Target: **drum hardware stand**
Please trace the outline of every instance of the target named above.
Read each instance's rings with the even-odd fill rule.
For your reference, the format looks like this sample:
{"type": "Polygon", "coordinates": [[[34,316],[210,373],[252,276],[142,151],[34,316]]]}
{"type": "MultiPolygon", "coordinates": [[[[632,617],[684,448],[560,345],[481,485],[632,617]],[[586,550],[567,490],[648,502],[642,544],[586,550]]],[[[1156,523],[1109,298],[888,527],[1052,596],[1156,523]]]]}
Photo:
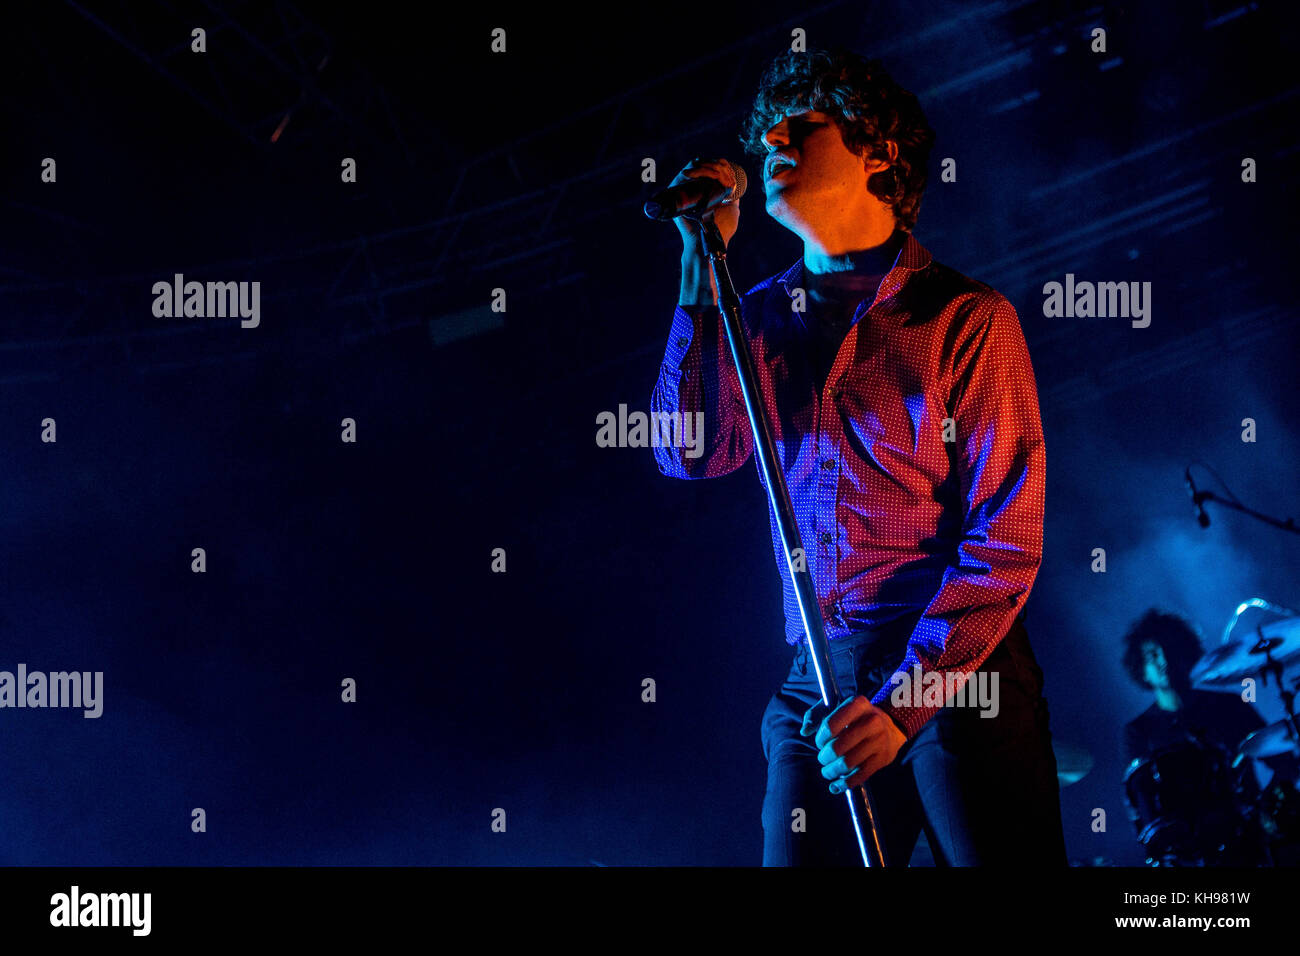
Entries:
{"type": "MultiPolygon", "coordinates": [[[[1258,624],[1256,628],[1259,641],[1251,653],[1262,653],[1266,659],[1259,669],[1262,683],[1267,687],[1270,674],[1276,679],[1279,693],[1283,703],[1286,716],[1284,719],[1287,725],[1288,733],[1297,749],[1300,750],[1300,728],[1297,724],[1295,710],[1296,691],[1287,689],[1284,682],[1282,664],[1271,656],[1272,650],[1282,642],[1277,639],[1271,639],[1264,636],[1261,628],[1258,624]]],[[[1300,687],[1300,678],[1296,678],[1294,683],[1300,687]]]]}

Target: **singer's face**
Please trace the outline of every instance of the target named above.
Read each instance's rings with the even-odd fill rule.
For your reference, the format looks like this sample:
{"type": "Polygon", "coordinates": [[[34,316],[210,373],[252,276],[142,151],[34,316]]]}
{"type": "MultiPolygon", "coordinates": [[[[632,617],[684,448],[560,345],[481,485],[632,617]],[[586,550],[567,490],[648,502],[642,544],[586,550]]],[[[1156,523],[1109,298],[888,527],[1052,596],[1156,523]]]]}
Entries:
{"type": "Polygon", "coordinates": [[[817,234],[840,219],[851,220],[862,215],[863,204],[872,200],[866,186],[869,175],[886,164],[876,162],[869,168],[860,157],[846,147],[839,129],[828,115],[819,111],[810,110],[790,113],[765,133],[768,151],[763,170],[767,213],[800,235],[817,234]],[[772,174],[770,161],[774,153],[789,156],[796,164],[772,174]]]}

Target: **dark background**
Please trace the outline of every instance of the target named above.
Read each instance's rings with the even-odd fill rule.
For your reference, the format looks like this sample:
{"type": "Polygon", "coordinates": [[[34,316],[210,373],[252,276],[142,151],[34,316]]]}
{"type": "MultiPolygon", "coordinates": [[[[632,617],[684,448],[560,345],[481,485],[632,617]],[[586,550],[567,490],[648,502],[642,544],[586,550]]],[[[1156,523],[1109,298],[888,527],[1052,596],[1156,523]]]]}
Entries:
{"type": "MultiPolygon", "coordinates": [[[[695,154],[743,156],[736,140],[763,66],[802,26],[811,48],[842,43],[879,58],[919,97],[938,136],[917,235],[939,260],[1002,291],[1018,309],[1036,369],[1048,449],[1046,553],[1027,618],[1060,741],[1092,751],[1096,768],[1062,793],[1065,835],[1073,859],[1139,863],[1121,788],[1120,727],[1149,703],[1118,665],[1123,629],[1152,604],[1187,614],[1214,643],[1237,602],[1256,595],[1295,606],[1300,540],[1220,509],[1208,531],[1197,528],[1181,477],[1190,460],[1209,462],[1243,501],[1275,514],[1296,514],[1294,267],[1297,154],[1296,18],[1287,2],[911,3],[632,5],[595,15],[543,4],[526,13],[487,3],[422,15],[402,6],[265,3],[43,3],[5,17],[0,285],[4,548],[0,553],[0,669],[104,671],[104,712],[0,710],[0,862],[22,864],[758,864],[764,768],[757,719],[788,664],[764,500],[752,466],[718,481],[667,481],[647,450],[596,447],[598,413],[648,407],[677,291],[678,234],[643,217],[642,158],[655,158],[661,186],[695,154]],[[1152,281],[1153,321],[1043,318],[1041,286],[1070,272],[1087,281],[1152,281]],[[198,281],[261,281],[262,321],[153,318],[151,285],[178,272],[198,281]],[[192,27],[207,28],[207,54],[188,51],[192,27]],[[357,159],[359,183],[340,183],[342,157],[357,159]],[[191,548],[207,549],[207,574],[190,573],[191,548]],[[1108,53],[1089,52],[1094,26],[1107,28],[1108,53]],[[958,182],[937,180],[943,157],[957,159],[958,182]],[[358,443],[339,442],[342,418],[358,421],[358,443]],[[357,679],[358,703],[340,703],[342,678],[357,679]],[[58,444],[39,442],[44,417],[57,419],[58,444]],[[490,30],[507,29],[507,53],[490,53],[490,30]],[[507,290],[505,315],[486,309],[494,287],[507,290]],[[45,156],[58,160],[56,185],[39,181],[45,156]],[[1258,183],[1240,182],[1244,156],[1257,159],[1258,183]],[[207,810],[207,833],[190,832],[191,808],[207,810]],[[507,549],[508,573],[490,573],[495,547],[507,549]],[[1256,444],[1239,440],[1244,417],[1259,423],[1256,444]],[[1089,570],[1095,547],[1107,549],[1108,573],[1089,570]],[[643,677],[657,681],[657,703],[640,701],[643,677]],[[508,811],[507,833],[490,832],[495,807],[508,811]],[[1109,815],[1105,834],[1090,829],[1096,807],[1109,815]]],[[[801,244],[763,213],[758,183],[745,200],[730,262],[742,289],[794,263],[801,244]]]]}

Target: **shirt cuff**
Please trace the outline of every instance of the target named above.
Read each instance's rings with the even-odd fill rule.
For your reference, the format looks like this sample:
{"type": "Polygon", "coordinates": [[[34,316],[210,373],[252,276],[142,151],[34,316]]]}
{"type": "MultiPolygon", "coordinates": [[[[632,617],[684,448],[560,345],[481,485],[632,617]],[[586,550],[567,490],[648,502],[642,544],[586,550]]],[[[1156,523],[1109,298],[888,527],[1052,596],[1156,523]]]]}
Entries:
{"type": "Polygon", "coordinates": [[[890,696],[896,685],[891,678],[872,699],[872,704],[885,712],[901,730],[910,742],[933,716],[938,713],[940,708],[910,705],[896,705],[890,701],[890,696]]]}

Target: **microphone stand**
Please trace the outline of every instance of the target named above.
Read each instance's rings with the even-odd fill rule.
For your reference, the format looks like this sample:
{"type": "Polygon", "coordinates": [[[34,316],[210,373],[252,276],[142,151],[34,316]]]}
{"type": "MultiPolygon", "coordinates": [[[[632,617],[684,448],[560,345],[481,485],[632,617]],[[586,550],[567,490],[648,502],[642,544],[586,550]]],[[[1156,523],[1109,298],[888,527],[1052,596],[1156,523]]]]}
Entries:
{"type": "Polygon", "coordinates": [[[1209,491],[1199,491],[1194,493],[1193,502],[1199,506],[1206,502],[1213,502],[1255,518],[1260,521],[1279,529],[1293,533],[1300,534],[1300,528],[1292,518],[1281,519],[1256,511],[1237,502],[1220,497],[1209,491]]]}
{"type": "MultiPolygon", "coordinates": [[[[844,700],[831,664],[829,648],[813,582],[805,559],[798,568],[793,554],[804,555],[797,522],[783,472],[779,465],[771,426],[763,411],[757,374],[741,321],[741,304],[727,267],[725,244],[712,216],[706,213],[698,218],[690,216],[700,227],[716,285],[725,329],[748,417],[754,434],[754,451],[776,519],[807,638],[809,650],[824,704],[833,709],[844,700]]],[[[868,789],[865,783],[846,792],[859,849],[866,867],[884,867],[886,863],[868,789]]]]}

